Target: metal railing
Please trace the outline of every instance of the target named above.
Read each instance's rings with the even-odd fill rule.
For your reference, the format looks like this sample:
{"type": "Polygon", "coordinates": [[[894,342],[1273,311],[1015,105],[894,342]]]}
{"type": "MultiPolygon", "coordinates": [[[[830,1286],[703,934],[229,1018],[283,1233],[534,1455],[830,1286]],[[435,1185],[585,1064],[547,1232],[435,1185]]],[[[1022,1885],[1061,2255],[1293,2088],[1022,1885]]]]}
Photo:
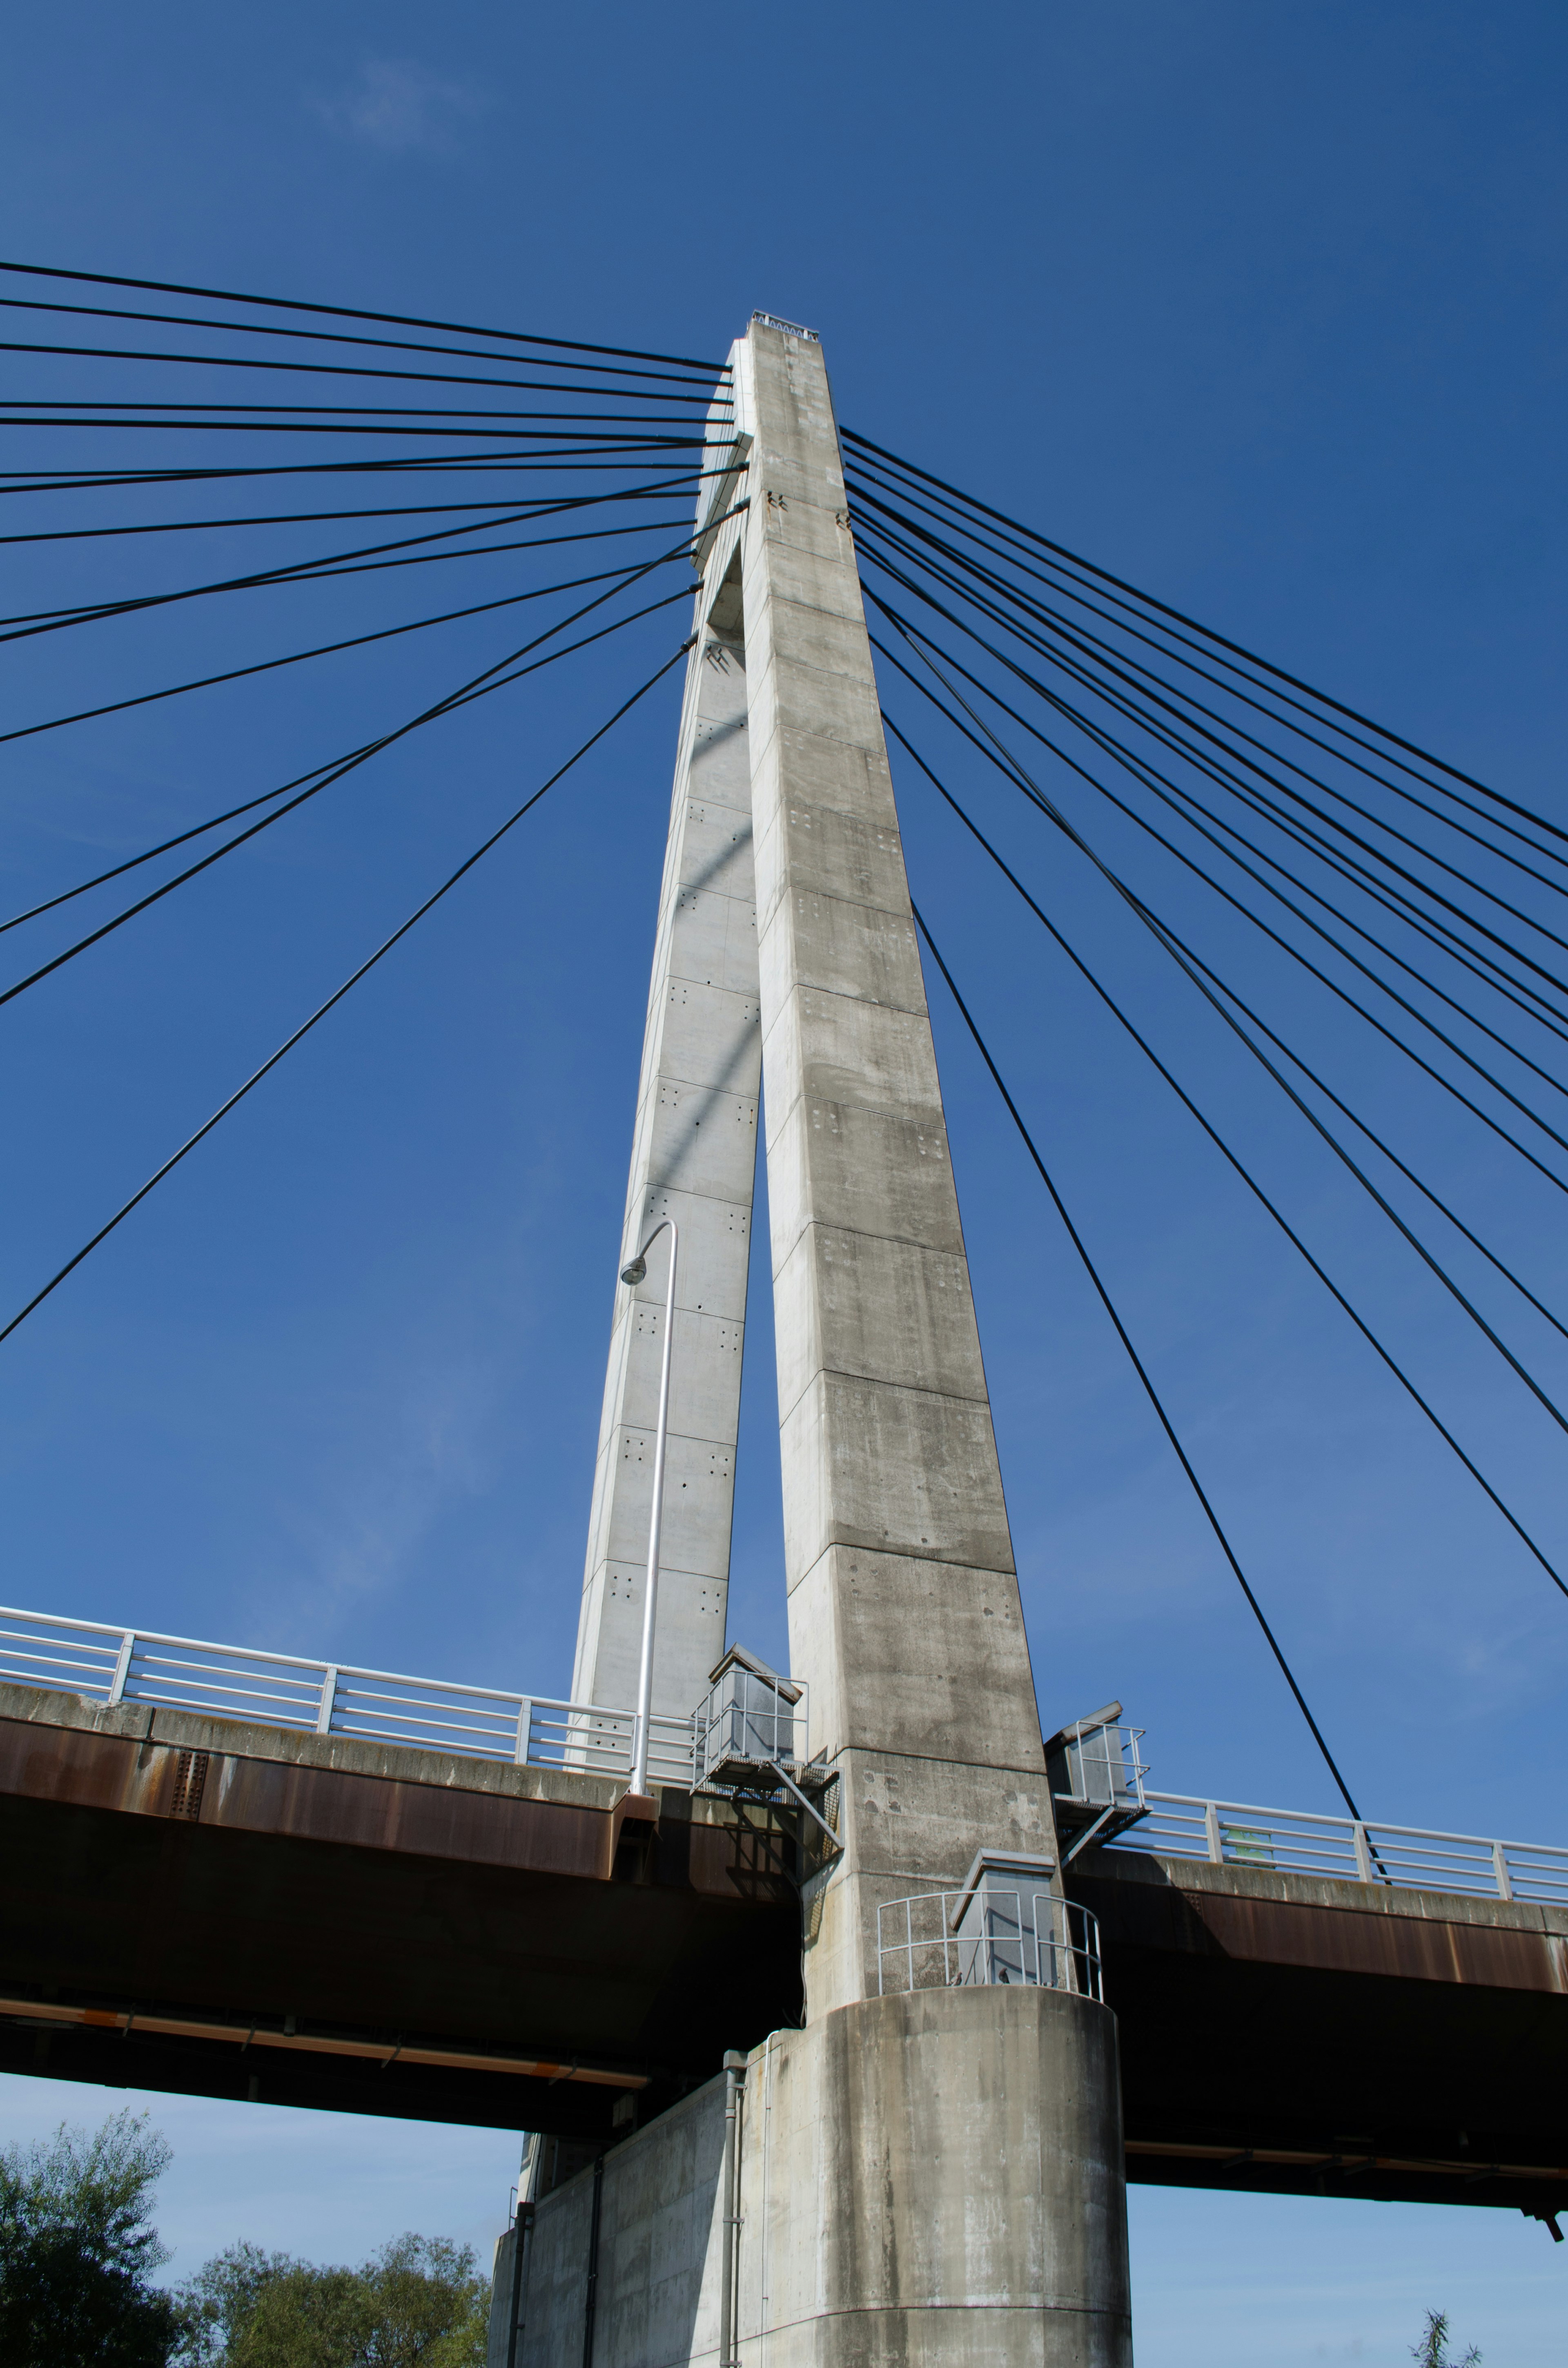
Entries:
{"type": "Polygon", "coordinates": [[[1019,1985],[1067,1990],[1099,2000],[1103,1998],[1097,1921],[1091,1912],[1050,1894],[986,1886],[979,1891],[954,1890],[917,1895],[881,1905],[878,1911],[879,1993],[882,1995],[957,1987],[1019,1985]]]}
{"type": "MultiPolygon", "coordinates": [[[[635,1715],[627,1710],[365,1668],[0,1607],[0,1679],[64,1691],[101,1703],[137,1702],[325,1736],[347,1736],[511,1763],[625,1777],[632,1767],[635,1715]]],[[[1531,1844],[1144,1791],[1146,1816],[1105,1848],[1506,1900],[1568,1904],[1568,1847],[1531,1844]]],[[[722,1721],[706,1702],[701,1712],[683,1718],[655,1713],[651,1723],[650,1771],[655,1781],[692,1790],[713,1759],[722,1721]]],[[[771,1743],[789,1765],[806,1753],[805,1705],[773,1693],[763,1715],[756,1702],[724,1705],[726,1716],[739,1712],[746,1740],[771,1743]]],[[[899,1949],[959,1946],[940,1922],[916,1941],[907,1920],[899,1949]]],[[[933,1893],[892,1906],[908,1910],[960,1895],[933,1893]]],[[[1032,1947],[1072,1947],[1054,1933],[1032,1947]]]]}
{"type": "Polygon", "coordinates": [[[1108,1845],[1109,1849],[1275,1870],[1283,1873],[1512,1900],[1568,1904],[1568,1848],[1529,1844],[1182,1796],[1146,1791],[1146,1817],[1108,1845]]]}
{"type": "MultiPolygon", "coordinates": [[[[632,1768],[635,1716],[628,1711],[321,1661],[0,1608],[0,1679],[69,1692],[106,1705],[130,1701],[278,1726],[300,1733],[350,1736],[512,1763],[625,1777],[632,1768]]],[[[695,1720],[654,1714],[651,1724],[649,1768],[654,1780],[691,1789],[695,1777],[695,1720]]]]}
{"type": "Polygon", "coordinates": [[[808,1713],[805,1685],[780,1679],[776,1673],[721,1664],[721,1676],[710,1688],[695,1714],[697,1764],[699,1780],[723,1784],[753,1780],[772,1781],[782,1769],[798,1768],[807,1756],[808,1713]]]}

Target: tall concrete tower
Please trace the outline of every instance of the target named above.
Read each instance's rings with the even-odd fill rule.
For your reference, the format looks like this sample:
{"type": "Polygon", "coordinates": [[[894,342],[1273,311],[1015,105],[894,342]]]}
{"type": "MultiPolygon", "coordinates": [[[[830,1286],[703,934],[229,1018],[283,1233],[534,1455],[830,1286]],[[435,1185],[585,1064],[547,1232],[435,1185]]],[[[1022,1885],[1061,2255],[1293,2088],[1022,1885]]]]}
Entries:
{"type": "MultiPolygon", "coordinates": [[[[1115,2021],[1079,1984],[885,1987],[878,1911],[905,1896],[959,1886],[982,1850],[1034,1861],[1040,1887],[1060,1891],[1059,1850],[824,354],[812,334],[759,314],[732,352],[736,472],[720,483],[705,514],[746,508],[701,538],[697,641],[690,660],[627,1212],[627,1255],[666,1207],[685,1219],[670,1467],[656,1702],[690,1709],[722,1645],[760,1060],[765,1110],[791,1675],[809,1683],[811,1745],[831,1776],[841,1846],[803,1889],[804,2028],[776,2034],[746,2069],[737,2252],[730,2266],[731,2355],[773,2368],[934,2368],[937,2362],[1126,2368],[1131,2353],[1115,2021]]],[[[612,1345],[578,1660],[578,1699],[633,1701],[661,1274],[619,1307],[612,1345]]]]}

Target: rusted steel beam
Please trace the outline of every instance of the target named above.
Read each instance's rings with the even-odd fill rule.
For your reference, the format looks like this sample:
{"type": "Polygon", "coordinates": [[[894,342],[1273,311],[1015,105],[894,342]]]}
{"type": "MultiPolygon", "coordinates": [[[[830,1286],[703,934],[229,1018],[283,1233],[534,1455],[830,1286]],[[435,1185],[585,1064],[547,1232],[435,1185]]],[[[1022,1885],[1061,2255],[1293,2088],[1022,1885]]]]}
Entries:
{"type": "Polygon", "coordinates": [[[1568,1995],[1568,1908],[1546,1904],[1392,1887],[1230,1864],[1217,1865],[1112,1850],[1096,1850],[1083,1866],[1075,1887],[1099,1916],[1107,1944],[1344,1974],[1568,1995]]]}
{"type": "Polygon", "coordinates": [[[1335,2171],[1349,2175],[1369,2171],[1427,2177],[1448,2177],[1471,2185],[1491,2178],[1520,2181],[1568,2182],[1568,2166],[1553,2164],[1479,2163],[1474,2159],[1391,2156],[1257,2146],[1239,2150],[1222,2145],[1128,2139],[1125,2150],[1130,2158],[1141,2162],[1153,2158],[1206,2164],[1222,2170],[1244,2168],[1253,2164],[1277,2166],[1315,2172],[1335,2171]]]}
{"type": "Polygon", "coordinates": [[[350,1738],[306,1735],[138,1704],[111,1709],[28,1688],[0,1689],[0,1850],[7,1868],[7,1912],[0,1944],[0,2064],[86,2078],[124,2080],[135,2057],[142,2085],[220,2095],[265,2090],[290,2101],[589,2134],[629,2090],[668,2103],[733,2045],[749,2045],[799,2012],[799,1908],[790,1821],[767,1806],[663,1791],[649,1819],[626,1813],[621,1782],[581,1770],[523,1768],[350,1738]]]}
{"type": "Polygon", "coordinates": [[[585,2083],[631,2090],[646,2089],[648,2074],[536,2058],[486,2055],[475,2051],[290,2031],[253,2022],[248,2025],[173,2016],[154,2010],[114,2009],[0,1997],[0,2017],[30,2027],[67,2024],[93,2030],[225,2043],[241,2048],[281,2049],[368,2060],[389,2069],[394,2064],[585,2083]]]}
{"type": "Polygon", "coordinates": [[[1155,2182],[1302,2193],[1349,2192],[1377,2199],[1498,2204],[1546,2214],[1565,2205],[1558,2105],[1568,2073],[1568,1913],[1554,1906],[1407,1890],[1253,1867],[1140,1857],[1097,1851],[1072,1886],[1099,1918],[1106,1994],[1119,2021],[1129,2177],[1155,2182]]]}

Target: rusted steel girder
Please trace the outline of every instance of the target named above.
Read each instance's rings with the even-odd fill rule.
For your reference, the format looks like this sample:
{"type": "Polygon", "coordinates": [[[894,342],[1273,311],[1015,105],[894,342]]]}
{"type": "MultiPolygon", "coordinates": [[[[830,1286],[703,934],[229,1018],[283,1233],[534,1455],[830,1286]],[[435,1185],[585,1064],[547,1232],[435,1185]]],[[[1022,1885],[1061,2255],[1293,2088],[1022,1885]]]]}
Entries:
{"type": "Polygon", "coordinates": [[[1515,2206],[1543,2217],[1568,2207],[1562,2104],[1568,2093],[1568,1908],[1100,1850],[1074,1870],[1074,1894],[1099,1917],[1107,1997],[1119,2018],[1129,2178],[1162,2183],[1515,2206]]]}
{"type": "Polygon", "coordinates": [[[770,1808],[663,1791],[654,1821],[627,1816],[616,1781],[574,1770],[523,1768],[129,1705],[113,1710],[19,1686],[0,1689],[0,1848],[5,1853],[6,1913],[0,1920],[0,2065],[98,2080],[593,2135],[655,2110],[799,2010],[799,1920],[792,1822],[770,1808]]]}

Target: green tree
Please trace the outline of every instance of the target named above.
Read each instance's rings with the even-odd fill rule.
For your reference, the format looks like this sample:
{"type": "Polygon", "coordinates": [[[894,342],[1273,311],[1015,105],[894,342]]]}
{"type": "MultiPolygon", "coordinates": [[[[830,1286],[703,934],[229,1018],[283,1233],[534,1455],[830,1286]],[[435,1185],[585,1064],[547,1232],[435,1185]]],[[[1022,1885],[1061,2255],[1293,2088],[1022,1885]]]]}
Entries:
{"type": "Polygon", "coordinates": [[[141,2118],[123,2111],[92,2136],[62,2124],[51,2139],[0,2152],[0,2360],[13,2368],[165,2368],[180,2321],[176,2304],[150,2283],[153,2273],[169,2258],[148,2217],[154,2186],[171,2157],[166,2143],[141,2118]]]}
{"type": "Polygon", "coordinates": [[[1473,2344],[1459,2362],[1453,2362],[1448,2351],[1449,2322],[1447,2313],[1428,2312],[1422,2340],[1411,2350],[1411,2355],[1420,2368],[1480,2368],[1482,2356],[1473,2344]]]}
{"type": "Polygon", "coordinates": [[[472,2248],[406,2234],[357,2270],[316,2267],[241,2244],[213,2260],[180,2291],[187,2328],[178,2359],[192,2368],[483,2368],[489,2288],[477,2273],[472,2248]]]}

